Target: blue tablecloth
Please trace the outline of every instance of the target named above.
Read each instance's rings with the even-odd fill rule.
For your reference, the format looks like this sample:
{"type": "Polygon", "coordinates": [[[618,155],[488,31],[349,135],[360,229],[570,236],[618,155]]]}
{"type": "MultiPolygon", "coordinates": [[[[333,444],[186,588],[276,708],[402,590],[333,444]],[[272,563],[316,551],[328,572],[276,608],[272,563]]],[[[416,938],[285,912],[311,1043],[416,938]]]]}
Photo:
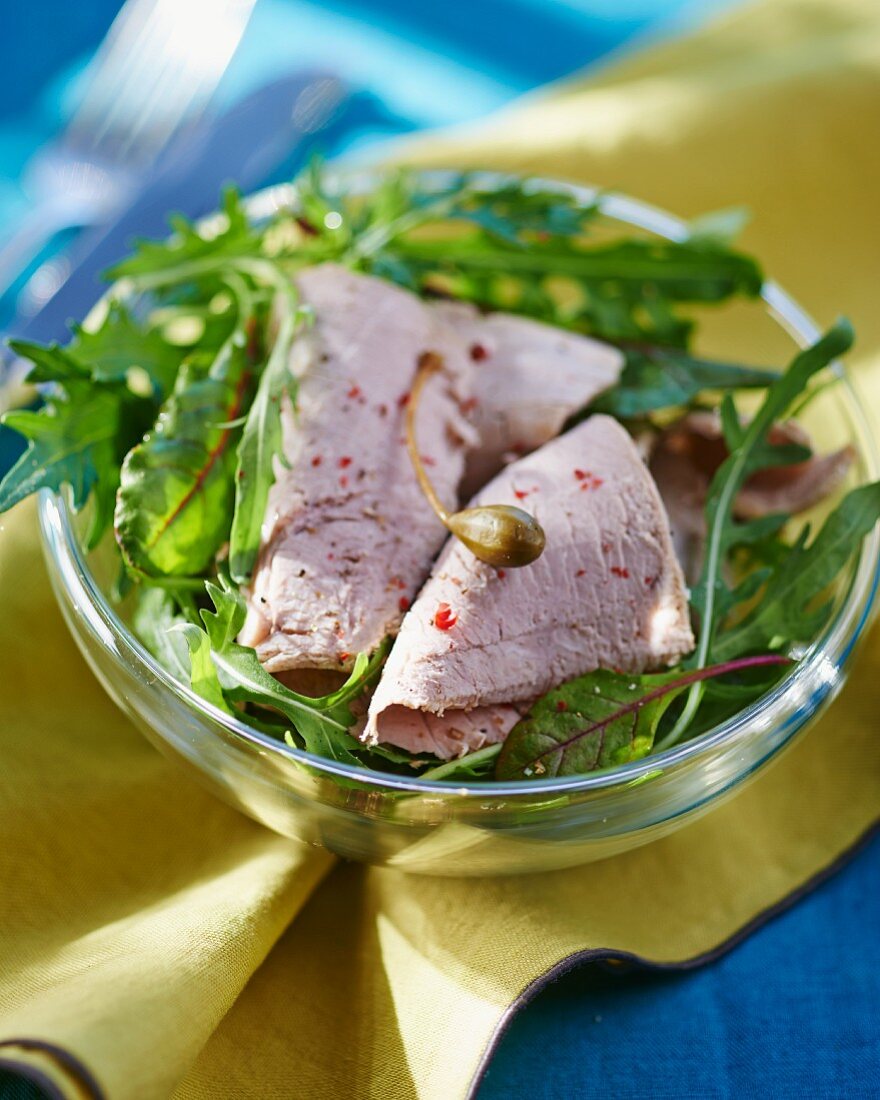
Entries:
{"type": "MultiPolygon", "coordinates": [[[[511,1024],[479,1089],[480,1100],[514,1096],[737,1100],[743,1097],[880,1097],[880,841],[874,841],[831,880],[716,963],[687,974],[622,973],[587,967],[547,987],[511,1024]]],[[[301,62],[327,64],[368,95],[379,107],[345,150],[353,156],[387,134],[476,117],[539,84],[564,75],[614,50],[668,32],[722,5],[726,0],[483,0],[427,5],[405,0],[260,0],[243,44],[221,89],[225,99],[301,62]]],[[[19,2],[0,0],[0,27],[0,223],[13,217],[26,201],[18,180],[27,155],[58,126],[74,78],[119,7],[113,0],[19,2]]]]}

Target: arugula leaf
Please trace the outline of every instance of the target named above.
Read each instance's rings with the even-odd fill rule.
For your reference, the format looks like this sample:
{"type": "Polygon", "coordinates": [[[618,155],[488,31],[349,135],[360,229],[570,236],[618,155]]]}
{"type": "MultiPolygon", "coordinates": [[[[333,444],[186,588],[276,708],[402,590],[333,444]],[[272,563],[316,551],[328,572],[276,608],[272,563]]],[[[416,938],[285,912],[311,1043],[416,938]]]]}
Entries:
{"type": "MultiPolygon", "coordinates": [[[[763,468],[780,465],[787,451],[789,461],[798,461],[803,450],[770,445],[767,436],[774,423],[783,418],[790,405],[804,390],[810,379],[850,347],[853,339],[852,327],[846,319],[840,319],[815,344],[799,353],[788,368],[769,388],[757,413],[747,425],[741,425],[731,396],[726,394],[722,404],[722,423],[729,455],[712,478],[705,506],[707,534],[700,577],[691,594],[691,603],[700,619],[697,649],[686,663],[690,667],[700,669],[706,666],[715,650],[715,636],[721,619],[743,598],[752,598],[755,594],[754,581],[732,591],[723,576],[728,551],[740,536],[731,512],[736,495],[750,475],[763,468]]],[[[664,739],[664,748],[680,739],[692,721],[699,707],[703,692],[700,682],[695,682],[690,690],[686,704],[673,729],[664,739]]]]}
{"type": "Polygon", "coordinates": [[[192,623],[182,623],[176,630],[184,638],[189,654],[188,678],[193,690],[204,699],[219,709],[231,714],[236,712],[226,703],[216,667],[211,656],[211,643],[207,634],[192,623]]]}
{"type": "Polygon", "coordinates": [[[429,290],[438,275],[447,281],[452,295],[492,308],[506,308],[570,327],[582,328],[609,340],[647,340],[659,344],[684,345],[693,325],[675,312],[676,304],[720,302],[738,294],[754,297],[759,293],[764,279],[754,260],[712,240],[680,242],[628,239],[604,245],[581,245],[571,240],[532,241],[526,248],[499,240],[486,233],[478,232],[454,242],[402,238],[390,242],[371,263],[384,263],[383,274],[404,270],[407,284],[429,290]],[[567,280],[579,291],[579,300],[562,307],[551,292],[551,284],[561,279],[567,280]],[[511,280],[519,289],[511,291],[511,280]]]}
{"type": "Polygon", "coordinates": [[[44,487],[59,490],[65,483],[71,487],[74,510],[80,510],[91,494],[94,503],[85,541],[89,550],[95,546],[111,523],[120,465],[127,450],[143,433],[153,414],[154,400],[175,377],[181,353],[136,324],[122,307],[111,309],[102,326],[93,334],[77,328],[73,339],[66,349],[54,344],[45,347],[26,341],[9,341],[13,352],[32,361],[29,382],[51,386],[40,409],[9,412],[2,422],[29,440],[29,448],[0,485],[0,512],[10,508],[22,498],[44,487]],[[148,380],[146,394],[131,387],[133,369],[144,372],[148,380]]]}
{"type": "Polygon", "coordinates": [[[131,256],[109,270],[105,276],[111,280],[133,278],[141,287],[149,282],[149,276],[159,274],[163,283],[168,281],[169,271],[193,268],[197,270],[201,262],[208,259],[215,266],[217,261],[261,255],[263,232],[250,224],[239,192],[231,186],[224,191],[222,209],[225,223],[219,232],[209,233],[180,216],[170,217],[172,233],[167,239],[159,241],[140,240],[136,242],[131,256]]]}
{"type": "Polygon", "coordinates": [[[32,384],[65,383],[90,378],[90,369],[68,350],[55,343],[44,346],[33,342],[13,339],[8,342],[10,349],[19,357],[29,360],[32,364],[27,376],[27,381],[32,384]]]}
{"type": "Polygon", "coordinates": [[[525,719],[516,725],[505,740],[495,767],[496,780],[549,778],[555,776],[577,775],[638,760],[651,751],[659,722],[670,704],[694,683],[755,667],[788,664],[788,658],[768,654],[690,671],[678,670],[662,674],[630,675],[600,669],[556,688],[536,702],[525,719]]]}
{"type": "Polygon", "coordinates": [[[91,377],[98,381],[122,381],[130,378],[133,369],[146,374],[156,398],[160,398],[171,392],[182,358],[182,349],[169,343],[157,329],[135,321],[131,313],[122,303],[115,302],[110,305],[107,315],[99,328],[92,332],[75,325],[73,339],[66,349],[70,356],[87,368],[91,377]]]}
{"type": "Polygon", "coordinates": [[[457,758],[429,768],[418,775],[420,779],[438,780],[442,779],[446,781],[459,780],[485,779],[490,777],[496,760],[503,747],[499,744],[489,745],[457,758]]]}
{"type": "Polygon", "coordinates": [[[0,512],[7,510],[26,497],[42,488],[60,491],[64,485],[70,486],[73,510],[81,510],[94,489],[97,494],[96,506],[87,540],[88,548],[96,545],[112,512],[112,502],[118,480],[120,462],[127,446],[143,432],[145,419],[152,409],[151,403],[134,397],[124,387],[92,383],[85,379],[71,379],[49,396],[40,410],[13,410],[3,416],[2,423],[28,439],[28,447],[0,483],[0,512]]]}
{"type": "Polygon", "coordinates": [[[706,502],[707,537],[701,576],[692,593],[692,601],[700,616],[700,635],[695,659],[697,667],[705,666],[711,653],[717,624],[716,603],[723,581],[721,568],[726,550],[736,536],[736,527],[732,518],[733,503],[739,490],[751,474],[762,468],[779,465],[782,448],[768,444],[767,436],[774,423],[783,418],[787,409],[805,387],[809,379],[846,351],[852,345],[853,333],[850,323],[842,318],[819,341],[797,355],[789,367],[768,390],[762,405],[744,429],[735,415],[723,415],[722,422],[728,435],[727,442],[730,454],[717,470],[711,483],[706,502]]]}
{"type": "Polygon", "coordinates": [[[624,368],[616,385],[598,396],[591,404],[591,411],[604,413],[623,419],[634,419],[660,409],[689,405],[702,392],[710,390],[765,388],[774,383],[779,376],[778,372],[692,357],[676,349],[653,348],[648,350],[627,350],[624,368]]]}
{"type": "Polygon", "coordinates": [[[827,618],[831,601],[821,601],[821,596],[845,567],[858,543],[880,519],[880,481],[853,489],[828,517],[817,535],[808,546],[809,526],[803,530],[796,541],[764,581],[761,600],[749,614],[719,635],[714,642],[712,651],[714,659],[727,660],[757,649],[776,648],[796,642],[807,642],[816,636],[827,618]]]}
{"type": "Polygon", "coordinates": [[[244,412],[254,373],[247,354],[243,331],[239,330],[221,348],[213,362],[206,366],[194,358],[181,367],[172,395],[165,404],[153,430],[127,456],[123,462],[115,516],[116,537],[124,559],[130,568],[147,576],[199,575],[208,568],[221,544],[228,538],[233,493],[234,443],[237,431],[227,426],[244,412]]]}
{"type": "MultiPolygon", "coordinates": [[[[210,642],[211,654],[225,700],[235,703],[254,703],[283,714],[294,726],[308,751],[338,761],[357,764],[356,752],[364,747],[348,731],[354,720],[348,707],[349,697],[339,693],[319,699],[302,696],[286,688],[261,666],[255,650],[239,645],[235,640],[244,623],[246,612],[244,598],[224,577],[220,586],[206,581],[206,590],[214,606],[214,611],[202,610],[201,617],[210,642]]],[[[363,685],[374,669],[370,660],[358,661],[346,687],[356,684],[363,685]]]]}
{"type": "Polygon", "coordinates": [[[294,402],[296,380],[291,370],[290,355],[294,338],[308,315],[298,308],[296,294],[291,284],[284,283],[278,288],[281,301],[281,317],[276,338],[246,419],[237,450],[237,462],[235,474],[235,501],[230,534],[230,571],[236,582],[245,583],[250,577],[259,551],[260,537],[269,491],[275,479],[274,460],[282,451],[282,400],[285,394],[294,402]]]}
{"type": "Polygon", "coordinates": [[[186,621],[180,613],[176,602],[169,593],[157,587],[145,587],[140,590],[132,621],[135,633],[150,652],[169,673],[182,682],[188,682],[189,668],[186,640],[179,629],[186,621]]]}

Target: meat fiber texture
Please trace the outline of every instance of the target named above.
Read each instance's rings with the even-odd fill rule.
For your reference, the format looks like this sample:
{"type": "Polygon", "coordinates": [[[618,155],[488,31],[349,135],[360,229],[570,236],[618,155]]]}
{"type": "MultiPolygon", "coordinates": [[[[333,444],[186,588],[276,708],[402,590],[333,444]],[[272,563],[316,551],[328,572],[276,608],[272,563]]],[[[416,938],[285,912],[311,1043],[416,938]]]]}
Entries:
{"type": "Polygon", "coordinates": [[[450,758],[503,739],[525,704],[559,684],[600,667],[635,673],[672,664],[694,647],[684,581],[671,544],[668,520],[656,487],[629,435],[613,418],[595,415],[529,456],[505,468],[471,503],[517,504],[533,513],[546,531],[546,549],[538,560],[525,568],[497,570],[478,561],[459,541],[450,538],[420,596],[405,618],[372,701],[363,737],[450,758]]]}
{"type": "Polygon", "coordinates": [[[617,382],[624,364],[624,354],[608,344],[523,317],[500,312],[483,315],[466,303],[440,302],[433,308],[467,343],[474,365],[474,388],[470,417],[479,435],[479,445],[468,455],[461,496],[467,500],[508,462],[534,450],[559,434],[568,418],[617,382]]]}
{"type": "Polygon", "coordinates": [[[300,378],[293,406],[288,400],[282,408],[284,462],[276,458],[276,479],[269,496],[258,561],[248,598],[248,616],[238,641],[255,649],[263,665],[271,672],[307,668],[348,668],[357,652],[374,650],[386,635],[396,633],[406,608],[424,579],[447,534],[418,486],[405,446],[405,408],[420,356],[428,350],[439,353],[444,366],[425,386],[415,422],[420,449],[441,498],[454,502],[463,469],[466,444],[473,443],[473,433],[460,410],[469,397],[472,364],[463,341],[414,295],[387,282],[328,264],[303,271],[296,281],[303,300],[315,310],[315,325],[294,344],[292,369],[300,378]]]}

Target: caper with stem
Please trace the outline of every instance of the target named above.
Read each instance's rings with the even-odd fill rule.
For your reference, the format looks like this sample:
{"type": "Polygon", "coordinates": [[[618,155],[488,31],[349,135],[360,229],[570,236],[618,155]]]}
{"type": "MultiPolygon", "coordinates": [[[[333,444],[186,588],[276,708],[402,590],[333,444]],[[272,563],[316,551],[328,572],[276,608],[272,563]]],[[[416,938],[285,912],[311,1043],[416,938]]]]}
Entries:
{"type": "Polygon", "coordinates": [[[528,565],[540,557],[545,545],[545,533],[534,517],[519,507],[501,504],[476,506],[450,514],[440,500],[426,473],[416,444],[415,421],[419,400],[425,384],[430,375],[442,368],[442,359],[436,352],[428,351],[421,354],[406,413],[406,436],[409,455],[421,489],[440,520],[478,559],[494,567],[519,567],[528,565]]]}

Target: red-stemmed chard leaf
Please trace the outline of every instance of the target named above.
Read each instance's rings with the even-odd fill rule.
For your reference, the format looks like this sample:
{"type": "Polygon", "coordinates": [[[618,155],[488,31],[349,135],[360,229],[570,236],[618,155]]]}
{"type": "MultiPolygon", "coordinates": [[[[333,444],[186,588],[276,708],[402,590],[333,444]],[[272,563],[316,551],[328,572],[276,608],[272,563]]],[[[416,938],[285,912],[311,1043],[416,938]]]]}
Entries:
{"type": "Polygon", "coordinates": [[[759,667],[790,664],[788,658],[773,654],[745,658],[696,670],[637,675],[598,670],[568,682],[539,699],[507,737],[496,763],[496,780],[535,779],[581,774],[638,760],[651,751],[659,721],[674,699],[696,682],[759,667]]]}

